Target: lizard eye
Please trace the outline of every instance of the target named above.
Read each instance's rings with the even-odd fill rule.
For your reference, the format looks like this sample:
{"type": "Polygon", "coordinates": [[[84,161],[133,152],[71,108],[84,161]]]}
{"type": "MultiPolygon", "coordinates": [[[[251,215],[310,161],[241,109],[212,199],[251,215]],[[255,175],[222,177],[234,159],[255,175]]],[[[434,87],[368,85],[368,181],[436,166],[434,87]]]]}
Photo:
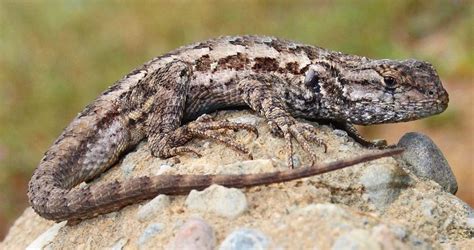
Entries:
{"type": "Polygon", "coordinates": [[[396,88],[397,87],[397,83],[396,79],[390,76],[385,76],[384,79],[385,87],[392,90],[396,88]]]}
{"type": "Polygon", "coordinates": [[[307,73],[304,80],[304,84],[309,87],[313,89],[316,93],[319,93],[320,91],[319,78],[315,71],[312,69],[310,69],[307,73]]]}

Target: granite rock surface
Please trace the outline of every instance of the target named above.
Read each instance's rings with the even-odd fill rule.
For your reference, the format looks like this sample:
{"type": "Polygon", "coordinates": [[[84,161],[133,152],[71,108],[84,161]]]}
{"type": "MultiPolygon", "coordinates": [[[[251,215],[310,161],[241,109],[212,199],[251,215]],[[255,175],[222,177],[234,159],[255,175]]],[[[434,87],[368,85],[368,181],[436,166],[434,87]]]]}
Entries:
{"type": "MultiPolygon", "coordinates": [[[[252,246],[262,249],[403,249],[407,248],[424,249],[468,249],[474,246],[474,210],[435,181],[417,176],[402,157],[382,159],[321,175],[289,182],[236,190],[215,186],[203,191],[205,195],[163,196],[126,207],[119,211],[83,221],[76,225],[55,224],[36,215],[31,208],[27,208],[12,227],[4,241],[0,245],[0,249],[21,249],[32,246],[50,249],[93,249],[102,248],[125,249],[172,249],[181,243],[198,244],[206,249],[236,249],[240,246],[252,246]],[[201,209],[200,204],[208,204],[207,209],[201,209]],[[199,238],[199,242],[192,241],[192,237],[199,238]]],[[[118,164],[89,185],[115,180],[125,181],[135,176],[166,174],[236,174],[266,172],[286,169],[286,154],[283,139],[272,135],[264,119],[258,117],[247,111],[220,111],[215,118],[252,123],[258,127],[259,137],[243,131],[229,132],[236,140],[249,148],[254,160],[221,144],[209,140],[195,139],[188,144],[200,149],[203,157],[199,158],[192,155],[184,155],[168,159],[160,159],[152,157],[145,142],[124,157],[118,164]]],[[[326,154],[320,146],[312,145],[321,163],[352,157],[371,151],[356,143],[343,132],[315,124],[319,132],[318,136],[329,146],[326,154]]],[[[302,166],[309,163],[308,157],[295,142],[295,153],[302,166]]]]}

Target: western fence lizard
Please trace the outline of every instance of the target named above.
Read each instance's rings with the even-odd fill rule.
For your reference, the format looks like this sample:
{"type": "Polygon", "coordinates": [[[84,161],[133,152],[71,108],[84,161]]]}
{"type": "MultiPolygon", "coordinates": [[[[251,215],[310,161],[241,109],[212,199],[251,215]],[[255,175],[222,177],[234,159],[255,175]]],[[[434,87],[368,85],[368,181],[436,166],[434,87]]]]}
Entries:
{"type": "Polygon", "coordinates": [[[79,183],[93,179],[113,165],[125,151],[133,147],[146,138],[153,156],[168,157],[183,153],[198,153],[196,149],[186,146],[186,142],[195,137],[212,138],[240,151],[248,153],[246,148],[218,131],[222,128],[256,130],[253,126],[225,121],[214,121],[206,117],[195,120],[198,116],[218,109],[248,107],[266,118],[273,132],[285,138],[288,155],[288,164],[292,168],[292,140],[296,140],[311,156],[313,163],[316,159],[309,149],[309,142],[315,142],[326,148],[325,144],[316,136],[318,129],[294,119],[298,117],[314,120],[329,120],[347,130],[357,141],[369,146],[374,144],[358,135],[352,124],[364,125],[408,121],[440,113],[446,109],[448,102],[448,94],[443,88],[435,69],[428,63],[411,59],[407,60],[374,60],[364,57],[350,55],[271,37],[255,36],[240,36],[236,37],[223,37],[182,47],[167,54],[157,57],[137,68],[110,87],[80,113],[63,132],[46,153],[30,180],[28,195],[31,206],[42,217],[58,221],[67,220],[79,220],[110,212],[135,202],[153,197],[160,193],[169,194],[182,194],[194,189],[202,189],[214,183],[227,186],[240,187],[279,182],[321,173],[377,158],[400,153],[399,148],[361,156],[351,160],[266,174],[242,175],[169,175],[135,178],[122,183],[116,181],[100,185],[76,187],[79,183]]]}

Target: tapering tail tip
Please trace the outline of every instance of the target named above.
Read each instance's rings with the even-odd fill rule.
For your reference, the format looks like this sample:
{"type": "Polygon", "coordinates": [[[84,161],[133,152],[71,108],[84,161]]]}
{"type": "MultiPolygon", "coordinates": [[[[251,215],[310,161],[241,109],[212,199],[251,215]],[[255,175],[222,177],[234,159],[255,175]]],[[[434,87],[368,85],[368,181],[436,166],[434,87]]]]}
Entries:
{"type": "Polygon", "coordinates": [[[344,168],[355,165],[360,163],[367,162],[378,159],[386,157],[388,157],[400,154],[405,150],[402,148],[390,148],[392,149],[388,149],[377,152],[373,152],[366,154],[361,155],[348,160],[344,160],[332,162],[328,164],[324,167],[320,169],[320,173],[317,174],[319,174],[328,172],[344,168]]]}

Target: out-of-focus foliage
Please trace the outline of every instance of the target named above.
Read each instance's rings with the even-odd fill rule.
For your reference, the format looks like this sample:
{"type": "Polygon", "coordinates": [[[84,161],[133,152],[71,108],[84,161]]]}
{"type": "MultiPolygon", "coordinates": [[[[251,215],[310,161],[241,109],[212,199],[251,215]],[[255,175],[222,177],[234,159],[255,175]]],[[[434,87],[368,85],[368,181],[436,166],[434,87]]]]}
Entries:
{"type": "Polygon", "coordinates": [[[474,65],[473,31],[474,19],[472,2],[448,0],[422,1],[218,1],[136,1],[120,2],[71,0],[67,1],[0,1],[0,224],[13,219],[26,204],[26,184],[31,173],[44,152],[61,130],[79,111],[105,88],[133,68],[153,57],[184,44],[221,35],[240,34],[264,34],[282,37],[345,52],[379,58],[400,58],[413,57],[433,62],[444,78],[472,78],[474,65]]]}

